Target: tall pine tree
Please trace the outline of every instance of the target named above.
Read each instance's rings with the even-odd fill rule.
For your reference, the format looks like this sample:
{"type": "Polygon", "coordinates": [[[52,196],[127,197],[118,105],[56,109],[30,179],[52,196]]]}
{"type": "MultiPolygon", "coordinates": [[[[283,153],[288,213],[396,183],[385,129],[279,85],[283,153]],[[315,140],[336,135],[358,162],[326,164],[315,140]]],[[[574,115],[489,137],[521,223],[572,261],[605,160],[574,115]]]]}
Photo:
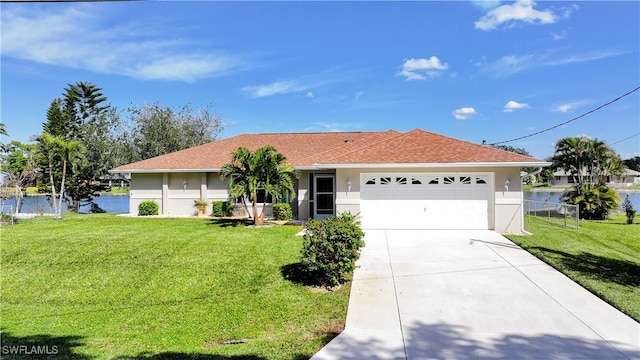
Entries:
{"type": "MultiPolygon", "coordinates": [[[[107,98],[101,93],[102,89],[91,83],[83,82],[77,82],[66,87],[62,97],[52,101],[47,112],[47,120],[43,125],[43,133],[58,137],[67,141],[73,141],[81,144],[87,161],[67,171],[65,182],[66,192],[65,202],[70,210],[77,211],[81,206],[89,204],[107,188],[101,185],[101,180],[107,173],[110,163],[107,159],[111,125],[109,116],[110,106],[105,104],[107,98]]],[[[62,182],[61,166],[54,166],[54,178],[62,182]]]]}

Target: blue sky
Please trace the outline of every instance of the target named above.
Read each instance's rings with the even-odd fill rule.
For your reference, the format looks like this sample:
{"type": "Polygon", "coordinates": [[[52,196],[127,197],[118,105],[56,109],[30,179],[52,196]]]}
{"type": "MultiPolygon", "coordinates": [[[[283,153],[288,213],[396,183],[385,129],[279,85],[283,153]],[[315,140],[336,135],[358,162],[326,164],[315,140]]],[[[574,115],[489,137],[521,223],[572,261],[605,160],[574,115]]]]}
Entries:
{"type": "MultiPolygon", "coordinates": [[[[223,138],[241,133],[388,130],[406,131],[418,128],[478,143],[484,139],[491,143],[527,135],[573,118],[637,87],[640,83],[640,1],[555,2],[522,0],[470,2],[189,2],[1,3],[1,120],[7,125],[11,139],[27,141],[29,136],[40,132],[47,108],[69,82],[88,81],[102,87],[111,104],[122,110],[131,104],[157,103],[168,106],[212,104],[226,124],[223,138]]],[[[640,132],[640,90],[595,113],[543,134],[511,143],[541,158],[552,155],[554,141],[565,136],[589,135],[612,144],[640,132]]],[[[623,158],[640,155],[640,135],[613,145],[623,158]]]]}

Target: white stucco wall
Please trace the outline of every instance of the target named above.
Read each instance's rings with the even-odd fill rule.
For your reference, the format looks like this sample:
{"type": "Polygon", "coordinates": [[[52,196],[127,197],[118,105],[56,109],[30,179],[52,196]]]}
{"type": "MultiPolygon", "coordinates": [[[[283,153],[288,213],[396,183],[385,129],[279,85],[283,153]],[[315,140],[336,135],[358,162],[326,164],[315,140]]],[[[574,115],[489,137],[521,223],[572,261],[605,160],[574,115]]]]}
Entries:
{"type": "Polygon", "coordinates": [[[163,178],[162,174],[157,173],[155,174],[132,174],[131,178],[130,197],[130,214],[137,215],[138,211],[138,207],[141,202],[147,200],[151,200],[157,202],[159,206],[159,212],[162,213],[163,209],[162,192],[163,178]]]}
{"type": "MultiPolygon", "coordinates": [[[[197,215],[198,212],[194,205],[196,205],[194,201],[201,198],[202,173],[192,172],[194,173],[169,173],[169,182],[168,205],[167,210],[163,214],[170,216],[190,216],[197,215]]],[[[209,205],[206,213],[209,213],[211,209],[209,205]]]]}
{"type": "MultiPolygon", "coordinates": [[[[489,227],[500,232],[521,233],[523,224],[522,188],[519,168],[435,168],[423,169],[409,168],[387,169],[383,168],[351,169],[337,169],[336,174],[336,213],[348,211],[355,214],[360,212],[360,173],[378,173],[391,172],[424,173],[435,172],[439,173],[458,172],[493,173],[494,192],[489,201],[489,212],[488,217],[489,227]],[[510,179],[509,190],[505,189],[504,182],[506,178],[510,179]],[[346,186],[349,179],[351,183],[350,192],[346,186]]],[[[197,210],[194,206],[194,200],[203,198],[209,201],[223,201],[228,199],[227,184],[220,181],[218,173],[206,173],[190,172],[188,173],[142,174],[132,174],[130,208],[132,214],[137,214],[138,204],[144,200],[155,200],[160,206],[160,213],[172,216],[182,216],[197,215],[197,210]]],[[[298,218],[304,220],[310,218],[311,213],[310,202],[311,198],[309,175],[312,171],[301,171],[298,183],[297,201],[298,205],[298,218]]],[[[268,205],[266,216],[272,216],[272,209],[268,205]]],[[[206,214],[211,213],[211,205],[209,205],[206,214]]],[[[316,173],[328,173],[331,171],[320,171],[316,173]]],[[[236,207],[242,214],[242,207],[236,207]]]]}
{"type": "MultiPolygon", "coordinates": [[[[209,201],[227,200],[226,185],[219,180],[218,174],[197,172],[189,172],[187,173],[135,173],[131,175],[130,204],[130,213],[136,216],[139,203],[145,200],[152,200],[157,202],[159,206],[159,213],[168,216],[192,216],[198,213],[194,201],[202,198],[209,201]]],[[[204,213],[209,215],[212,210],[210,203],[204,213]]]]}
{"type": "Polygon", "coordinates": [[[523,227],[523,200],[522,185],[520,179],[520,168],[497,168],[494,175],[495,183],[495,230],[502,233],[522,233],[523,227]],[[505,187],[505,179],[509,178],[510,182],[508,190],[505,187]]]}

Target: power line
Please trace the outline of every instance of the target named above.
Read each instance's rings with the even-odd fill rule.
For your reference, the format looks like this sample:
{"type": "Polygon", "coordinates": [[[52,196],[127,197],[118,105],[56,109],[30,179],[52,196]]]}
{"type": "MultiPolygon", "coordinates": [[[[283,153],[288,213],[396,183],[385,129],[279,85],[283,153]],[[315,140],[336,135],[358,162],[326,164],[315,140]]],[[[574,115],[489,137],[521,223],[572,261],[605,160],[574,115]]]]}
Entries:
{"type": "Polygon", "coordinates": [[[516,138],[508,140],[493,143],[487,145],[495,145],[502,144],[519,140],[531,137],[551,130],[570,123],[597,111],[620,100],[621,99],[639,90],[640,86],[604,104],[596,108],[586,112],[578,116],[556,125],[534,133],[516,138]]]}
{"type": "Polygon", "coordinates": [[[635,134],[618,141],[611,144],[608,146],[612,146],[627,140],[639,135],[640,135],[640,132],[639,132],[635,134]]]}

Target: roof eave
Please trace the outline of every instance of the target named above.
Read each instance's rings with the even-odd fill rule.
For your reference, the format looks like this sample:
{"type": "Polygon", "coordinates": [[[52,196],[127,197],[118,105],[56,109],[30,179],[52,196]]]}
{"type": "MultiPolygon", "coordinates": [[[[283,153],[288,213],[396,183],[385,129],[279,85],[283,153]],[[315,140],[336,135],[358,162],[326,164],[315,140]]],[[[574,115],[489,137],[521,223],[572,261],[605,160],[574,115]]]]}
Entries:
{"type": "Polygon", "coordinates": [[[345,169],[346,168],[447,168],[470,167],[541,167],[550,166],[551,162],[539,161],[537,162],[467,162],[445,163],[360,163],[338,164],[313,164],[319,167],[332,168],[336,169],[341,168],[345,169]]]}
{"type": "MultiPolygon", "coordinates": [[[[180,169],[119,169],[115,169],[109,170],[109,173],[115,174],[134,173],[174,173],[197,172],[212,172],[217,173],[221,171],[221,168],[210,168],[202,169],[204,168],[190,169],[186,168],[180,169]]],[[[297,170],[321,170],[332,169],[331,167],[311,165],[305,166],[293,166],[297,170]]]]}
{"type": "Polygon", "coordinates": [[[207,169],[113,169],[108,171],[113,174],[120,173],[174,173],[197,172],[220,172],[221,168],[211,168],[207,169]]]}

